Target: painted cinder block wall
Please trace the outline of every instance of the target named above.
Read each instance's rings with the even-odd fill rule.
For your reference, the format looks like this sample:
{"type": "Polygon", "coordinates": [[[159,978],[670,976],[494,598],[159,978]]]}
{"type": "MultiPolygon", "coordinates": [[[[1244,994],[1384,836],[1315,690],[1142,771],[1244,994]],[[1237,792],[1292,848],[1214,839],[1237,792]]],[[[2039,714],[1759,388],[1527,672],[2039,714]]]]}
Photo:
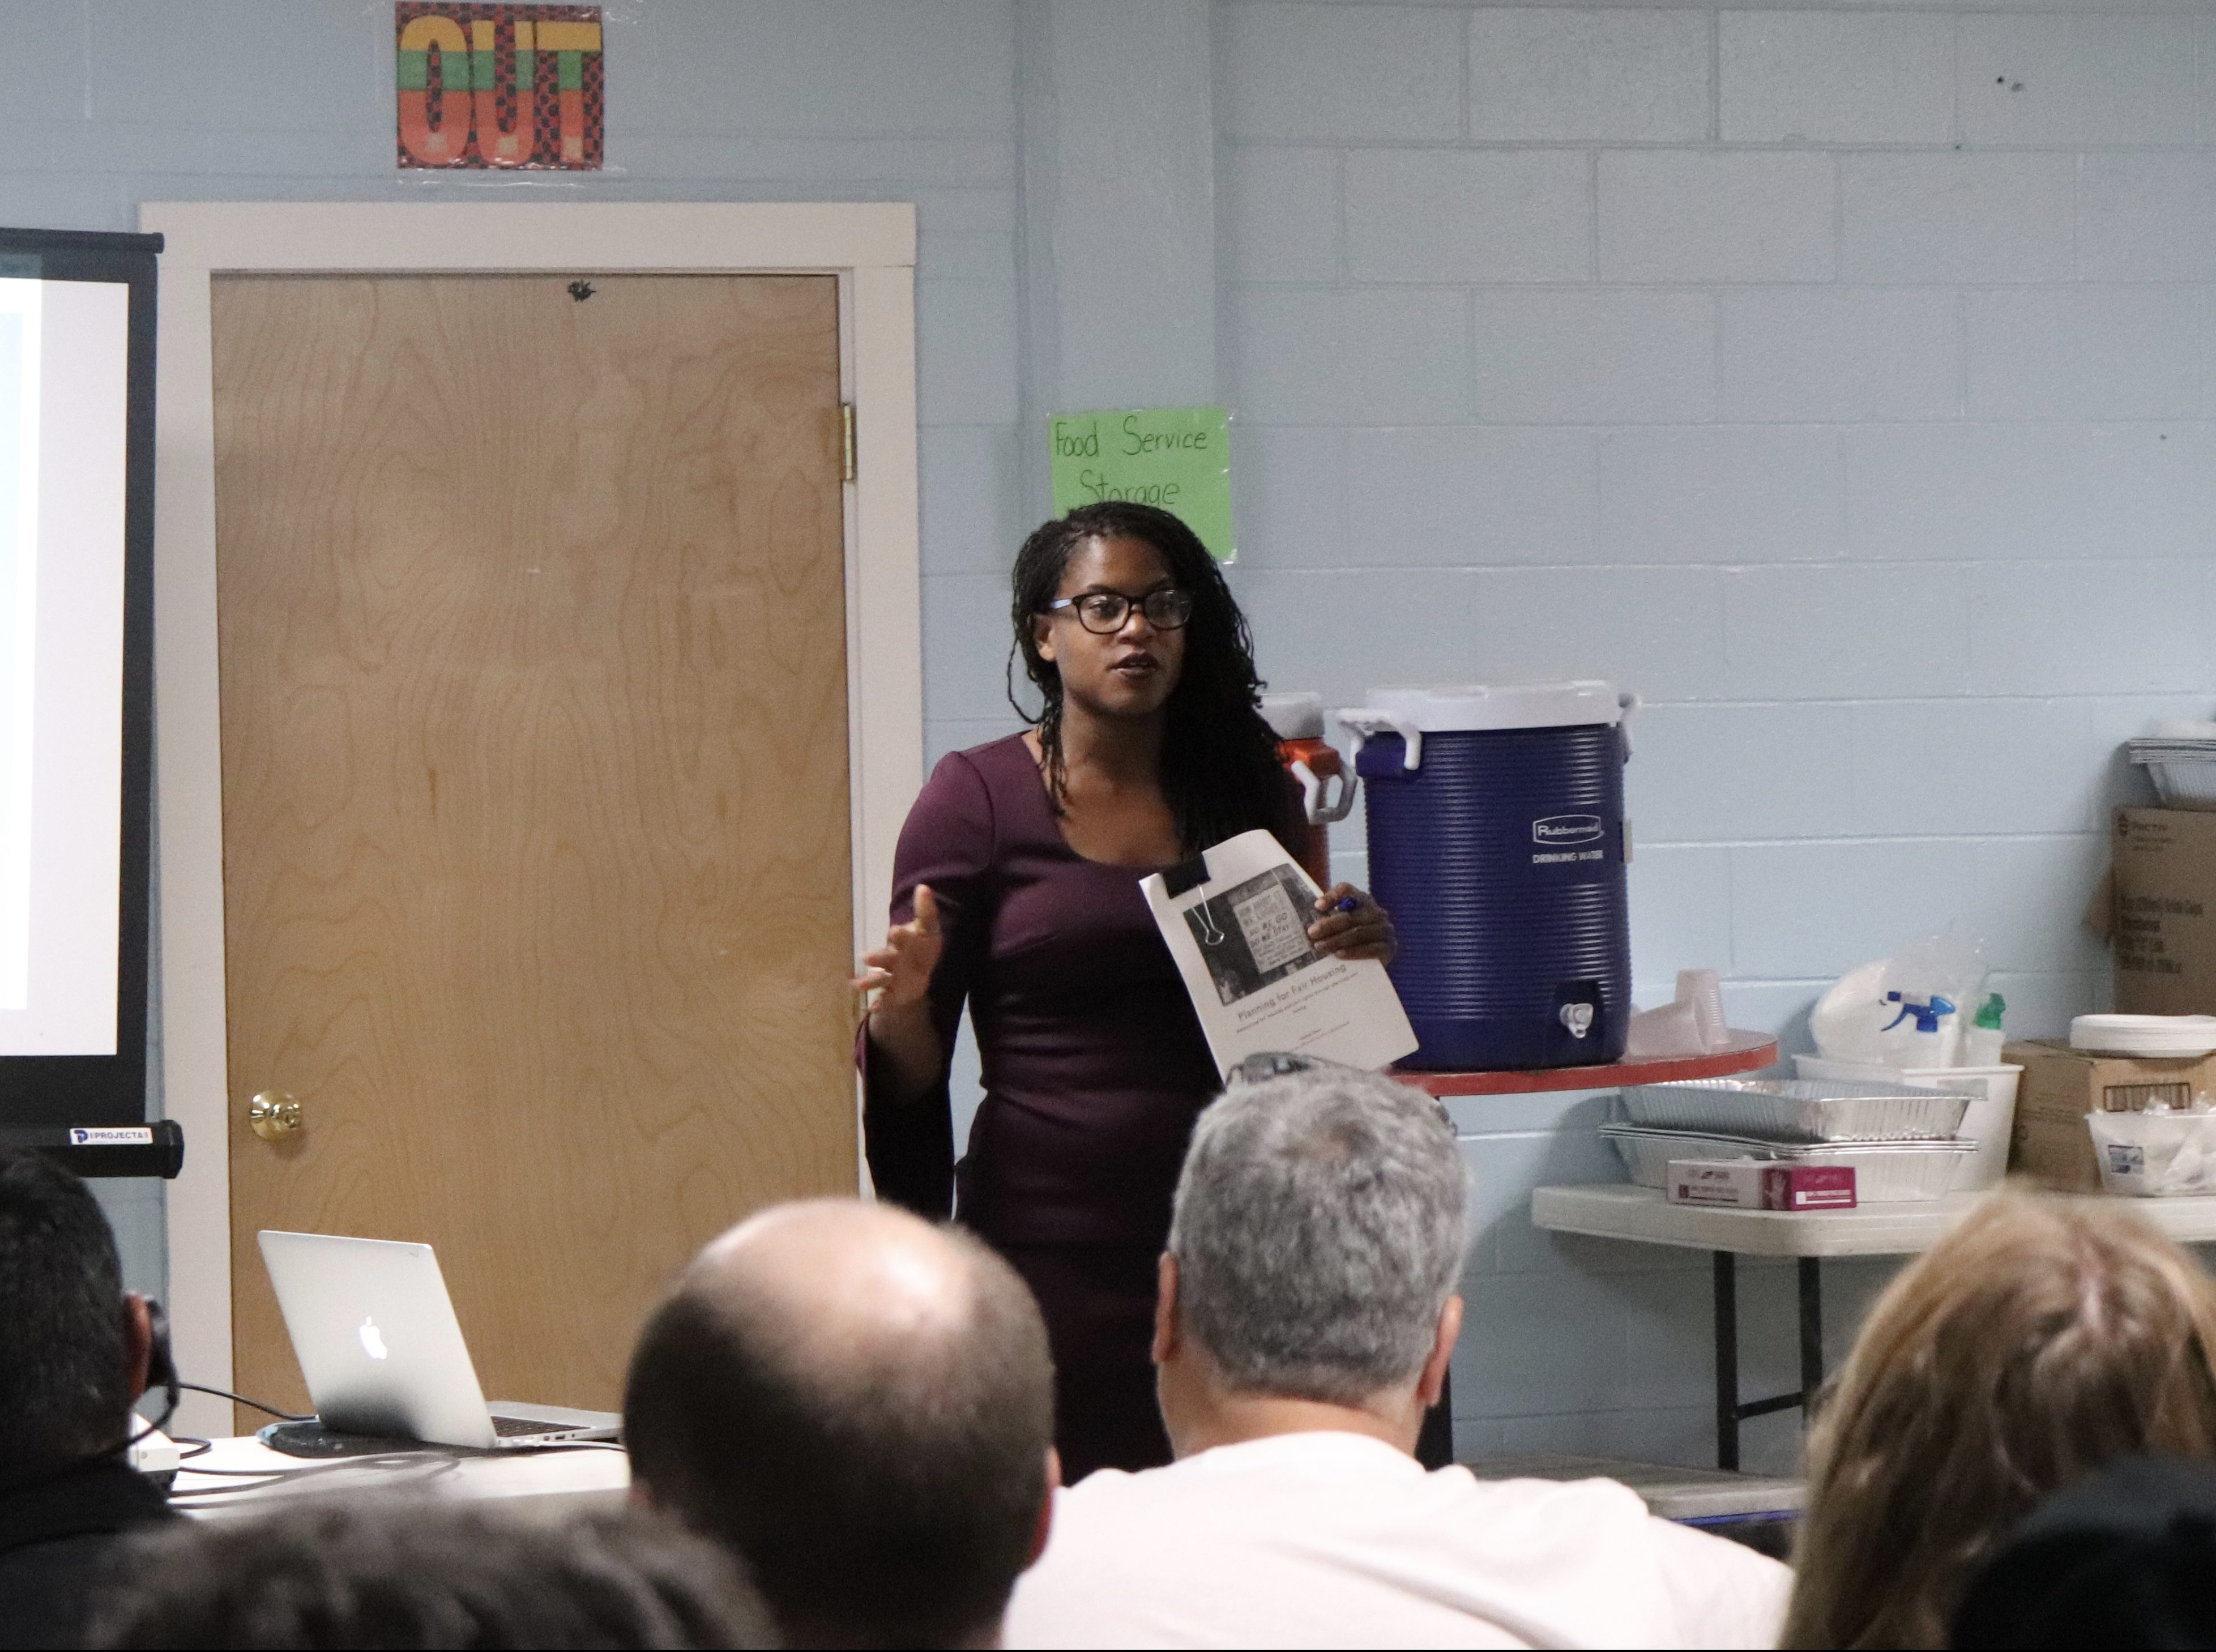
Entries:
{"type": "MultiPolygon", "coordinates": [[[[896,199],[917,201],[927,755],[1005,731],[1006,563],[1047,503],[1039,431],[1056,408],[1221,398],[1233,406],[1242,559],[1233,575],[1274,681],[1347,703],[1379,681],[1606,675],[1645,696],[1632,774],[1635,965],[1650,998],[1683,966],[1725,968],[1734,1020],[1805,1038],[1805,1008],[1833,973],[1957,912],[1985,928],[2019,1027],[2049,1031],[2100,997],[2106,962],[2076,928],[2109,800],[2135,794],[2112,750],[2149,717],[2209,713],[2216,261],[2216,19],[2199,4],[1411,5],[1184,0],[608,0],[609,170],[595,176],[395,176],[389,11],[375,0],[0,0],[0,223],[126,230],[145,199],[896,199]]],[[[1459,1110],[1485,1212],[1456,1393],[1465,1450],[1578,1447],[1700,1460],[1708,1452],[1707,1274],[1694,1258],[1538,1236],[1520,1217],[1532,1184],[1615,1174],[1590,1133],[1595,1099],[1474,1103],[1459,1110]]],[[[1749,1385],[1792,1377],[1783,1277],[1751,1271],[1749,1385]]],[[[160,1283],[159,1189],[116,1191],[134,1282],[160,1283]]],[[[1835,1339],[1880,1270],[1831,1271],[1835,1339]]],[[[1753,1425],[1754,1461],[1790,1461],[1791,1420],[1753,1425]]]]}
{"type": "MultiPolygon", "coordinates": [[[[1806,1010],[1831,977],[1960,915],[1985,934],[2013,1028],[2052,1033],[2104,998],[2108,960],[2078,922],[2101,871],[2106,808],[2142,795],[2112,754],[2151,717],[2210,714],[2216,448],[2211,336],[2216,255],[2216,16],[2206,7],[1443,7],[1232,4],[1218,14],[1227,387],[1241,416],[1242,593],[1273,680],[1347,700],[1377,681],[1603,675],[1643,695],[1629,776],[1634,968],[1645,1002],[1665,998],[1678,968],[1722,968],[1732,1018],[1807,1049],[1806,1010]]],[[[1617,1174],[1589,1133],[1598,1097],[1458,1105],[1488,1224],[1468,1283],[1473,1329],[1456,1371],[1462,1451],[1600,1450],[1699,1463],[1712,1452],[1706,1258],[1539,1236],[1524,1217],[1531,1185],[1617,1174]]],[[[1791,1387],[1788,1272],[1748,1269],[1750,1392],[1791,1387]]],[[[1834,1347],[1887,1268],[1828,1269],[1834,1347]]],[[[1789,1466],[1796,1429],[1789,1415],[1750,1427],[1751,1462],[1789,1466]]]]}

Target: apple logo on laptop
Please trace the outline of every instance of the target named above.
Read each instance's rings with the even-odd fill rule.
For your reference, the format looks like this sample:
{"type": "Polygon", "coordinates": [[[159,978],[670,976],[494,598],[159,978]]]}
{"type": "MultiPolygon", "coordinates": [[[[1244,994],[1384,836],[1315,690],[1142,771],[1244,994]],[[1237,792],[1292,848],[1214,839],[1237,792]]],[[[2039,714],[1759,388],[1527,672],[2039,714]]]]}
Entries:
{"type": "Polygon", "coordinates": [[[375,1326],[372,1318],[366,1316],[363,1325],[359,1328],[358,1335],[363,1347],[369,1358],[374,1360],[384,1361],[389,1357],[388,1350],[379,1329],[375,1326]]]}

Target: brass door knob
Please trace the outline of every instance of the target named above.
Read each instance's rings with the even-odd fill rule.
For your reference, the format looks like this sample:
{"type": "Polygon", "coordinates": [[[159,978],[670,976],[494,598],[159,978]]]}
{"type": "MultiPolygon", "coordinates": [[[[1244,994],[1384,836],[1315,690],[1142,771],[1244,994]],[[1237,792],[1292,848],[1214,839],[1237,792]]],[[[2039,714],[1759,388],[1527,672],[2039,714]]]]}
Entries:
{"type": "Polygon", "coordinates": [[[254,1133],[265,1141],[278,1142],[297,1135],[303,1127],[302,1105],[294,1097],[282,1092],[267,1091],[254,1095],[248,1108],[249,1123],[254,1133]]]}

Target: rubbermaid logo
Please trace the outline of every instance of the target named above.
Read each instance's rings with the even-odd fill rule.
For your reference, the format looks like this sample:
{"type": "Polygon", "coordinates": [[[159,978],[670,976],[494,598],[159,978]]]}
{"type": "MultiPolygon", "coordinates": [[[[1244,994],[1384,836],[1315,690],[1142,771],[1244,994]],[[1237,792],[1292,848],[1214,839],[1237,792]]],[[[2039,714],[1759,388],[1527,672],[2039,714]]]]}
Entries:
{"type": "Polygon", "coordinates": [[[1534,821],[1532,827],[1533,841],[1543,845],[1578,844],[1595,841],[1602,838],[1604,829],[1601,817],[1591,815],[1573,814],[1552,817],[1534,821]]]}

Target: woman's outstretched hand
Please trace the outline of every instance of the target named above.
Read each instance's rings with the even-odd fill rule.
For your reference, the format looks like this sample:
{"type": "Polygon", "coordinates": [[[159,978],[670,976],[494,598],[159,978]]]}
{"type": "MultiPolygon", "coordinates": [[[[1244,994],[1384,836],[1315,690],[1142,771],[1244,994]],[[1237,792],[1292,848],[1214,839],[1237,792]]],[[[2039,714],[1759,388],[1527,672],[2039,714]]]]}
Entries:
{"type": "Polygon", "coordinates": [[[902,1008],[923,1001],[944,946],[944,938],[935,895],[927,885],[919,885],[914,891],[914,916],[909,922],[889,928],[883,947],[865,955],[863,972],[852,982],[856,989],[874,994],[871,1008],[902,1008]]]}
{"type": "Polygon", "coordinates": [[[1397,952],[1397,938],[1390,914],[1366,892],[1345,883],[1336,884],[1318,897],[1315,909],[1322,915],[1308,929],[1308,936],[1318,952],[1351,959],[1390,962],[1397,952]]]}

